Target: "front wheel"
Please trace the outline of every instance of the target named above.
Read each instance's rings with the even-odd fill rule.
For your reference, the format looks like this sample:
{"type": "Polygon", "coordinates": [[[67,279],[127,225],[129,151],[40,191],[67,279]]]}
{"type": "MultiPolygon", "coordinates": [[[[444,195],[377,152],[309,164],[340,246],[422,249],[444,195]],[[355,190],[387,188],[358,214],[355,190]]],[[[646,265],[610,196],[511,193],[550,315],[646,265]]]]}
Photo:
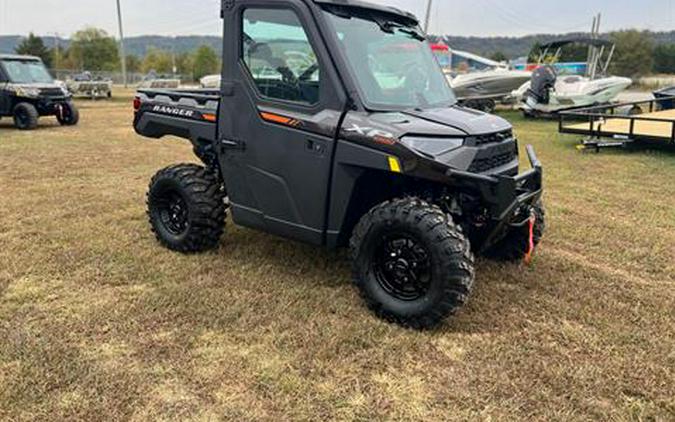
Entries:
{"type": "Polygon", "coordinates": [[[57,106],[57,110],[56,117],[60,125],[65,126],[73,126],[78,124],[79,120],[79,111],[75,105],[72,101],[68,101],[57,106]]]}
{"type": "Polygon", "coordinates": [[[452,219],[437,207],[415,198],[406,198],[386,202],[376,207],[363,217],[355,229],[350,243],[354,282],[371,310],[384,319],[410,328],[425,329],[436,326],[466,303],[474,282],[474,259],[469,242],[452,219]]]}
{"type": "Polygon", "coordinates": [[[166,168],[157,173],[152,179],[147,197],[148,215],[152,229],[160,243],[169,249],[184,253],[194,253],[216,248],[224,231],[226,214],[225,197],[225,190],[217,175],[205,168],[194,164],[182,164],[166,168]]]}
{"type": "Polygon", "coordinates": [[[13,114],[15,127],[21,130],[32,130],[37,128],[38,124],[39,114],[35,106],[29,103],[18,103],[14,109],[14,113],[13,114]]]}

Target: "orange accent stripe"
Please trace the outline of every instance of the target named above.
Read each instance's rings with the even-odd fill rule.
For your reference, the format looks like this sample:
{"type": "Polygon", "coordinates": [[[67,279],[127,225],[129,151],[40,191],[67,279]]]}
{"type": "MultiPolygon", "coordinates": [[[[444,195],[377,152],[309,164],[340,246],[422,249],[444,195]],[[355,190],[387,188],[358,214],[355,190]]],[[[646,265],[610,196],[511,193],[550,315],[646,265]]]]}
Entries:
{"type": "Polygon", "coordinates": [[[290,118],[275,114],[266,112],[260,112],[260,117],[261,115],[262,119],[269,122],[278,123],[282,124],[287,125],[291,124],[292,120],[291,118],[290,118]]]}
{"type": "Polygon", "coordinates": [[[217,118],[215,114],[203,114],[203,119],[212,122],[216,122],[217,120],[217,118]]]}

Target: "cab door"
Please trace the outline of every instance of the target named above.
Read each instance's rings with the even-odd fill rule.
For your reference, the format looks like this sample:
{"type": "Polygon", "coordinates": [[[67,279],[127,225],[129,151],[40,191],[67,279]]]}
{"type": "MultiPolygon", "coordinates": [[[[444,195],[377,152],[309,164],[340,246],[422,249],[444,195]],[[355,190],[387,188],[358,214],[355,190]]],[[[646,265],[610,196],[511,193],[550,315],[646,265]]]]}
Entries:
{"type": "Polygon", "coordinates": [[[239,224],[315,244],[324,242],[326,215],[334,141],[345,103],[345,95],[317,28],[315,17],[301,0],[261,0],[225,3],[223,17],[225,21],[222,94],[219,116],[219,155],[234,221],[239,224]]]}

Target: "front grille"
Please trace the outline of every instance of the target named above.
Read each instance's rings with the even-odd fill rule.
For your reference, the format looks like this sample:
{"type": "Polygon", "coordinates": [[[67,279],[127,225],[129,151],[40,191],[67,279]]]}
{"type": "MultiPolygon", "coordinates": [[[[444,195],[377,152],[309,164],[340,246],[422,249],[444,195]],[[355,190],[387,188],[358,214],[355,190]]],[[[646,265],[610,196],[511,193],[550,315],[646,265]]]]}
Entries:
{"type": "Polygon", "coordinates": [[[489,144],[498,143],[508,140],[513,138],[512,130],[509,130],[490,134],[473,136],[467,139],[467,145],[474,146],[481,146],[489,144]]]}
{"type": "Polygon", "coordinates": [[[491,170],[508,164],[517,158],[517,152],[515,148],[513,150],[494,155],[490,157],[485,158],[481,158],[475,159],[469,168],[468,172],[477,173],[482,173],[487,172],[491,170]]]}
{"type": "Polygon", "coordinates": [[[59,88],[41,88],[40,90],[40,94],[41,96],[50,97],[60,97],[64,96],[64,95],[63,91],[59,88]]]}

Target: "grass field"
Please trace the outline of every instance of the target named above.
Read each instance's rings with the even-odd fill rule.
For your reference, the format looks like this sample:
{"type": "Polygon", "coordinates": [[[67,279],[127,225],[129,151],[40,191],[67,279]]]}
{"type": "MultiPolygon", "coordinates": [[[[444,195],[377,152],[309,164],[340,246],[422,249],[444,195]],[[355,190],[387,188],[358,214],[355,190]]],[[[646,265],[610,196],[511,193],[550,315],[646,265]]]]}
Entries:
{"type": "Polygon", "coordinates": [[[5,118],[0,123],[0,419],[9,420],[337,420],[675,420],[675,153],[647,151],[607,151],[598,155],[578,153],[575,138],[557,136],[555,122],[525,122],[512,112],[504,115],[514,121],[521,143],[534,143],[545,166],[550,229],[531,267],[478,261],[476,295],[459,315],[434,332],[408,331],[372,318],[350,284],[349,265],[344,253],[337,254],[229,225],[218,251],[188,258],[159,248],[149,230],[144,211],[146,185],[155,171],[174,162],[195,161],[188,144],[177,140],[149,141],[134,135],[129,97],[110,102],[81,102],[81,126],[63,129],[47,118],[36,132],[16,132],[5,118]]]}

